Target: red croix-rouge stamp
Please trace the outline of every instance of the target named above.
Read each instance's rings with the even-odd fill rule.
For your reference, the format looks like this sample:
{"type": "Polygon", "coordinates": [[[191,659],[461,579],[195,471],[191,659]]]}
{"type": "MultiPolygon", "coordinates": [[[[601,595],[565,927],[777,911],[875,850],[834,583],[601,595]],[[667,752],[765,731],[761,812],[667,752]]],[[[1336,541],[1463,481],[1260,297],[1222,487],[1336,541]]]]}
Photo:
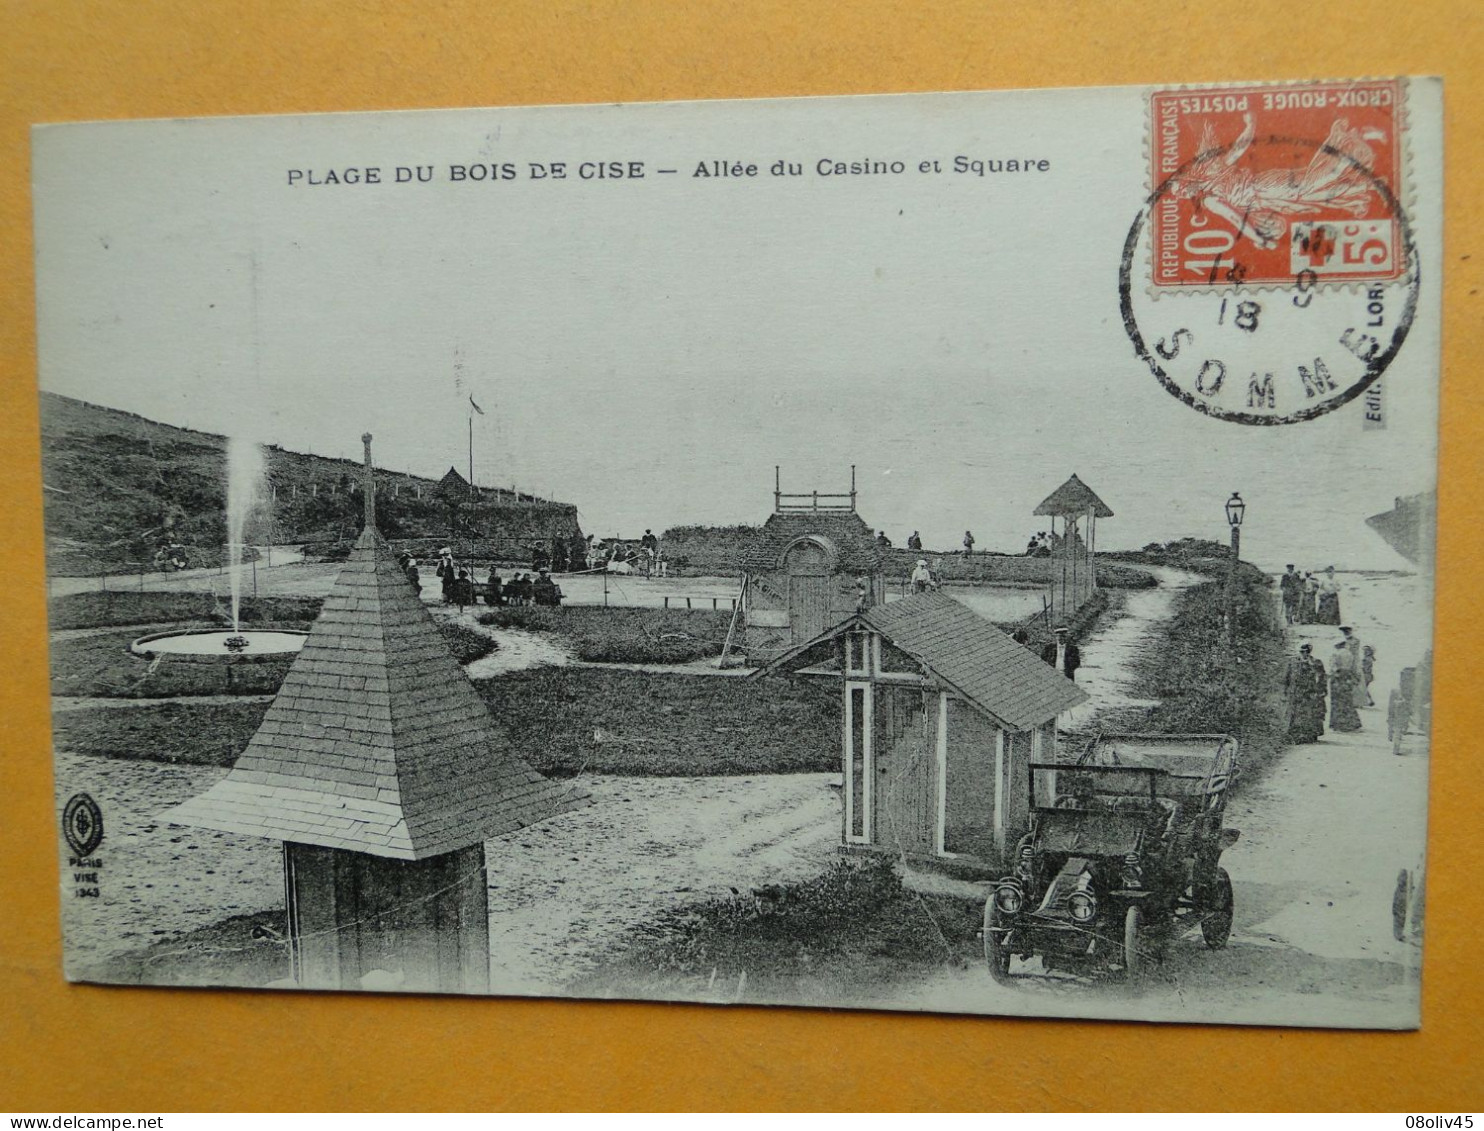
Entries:
{"type": "Polygon", "coordinates": [[[1395,80],[1154,92],[1151,96],[1151,184],[1160,196],[1150,218],[1154,256],[1151,282],[1157,289],[1293,283],[1302,277],[1312,283],[1396,280],[1406,268],[1397,213],[1402,193],[1402,85],[1395,80]]]}
{"type": "Polygon", "coordinates": [[[1384,427],[1379,380],[1403,346],[1417,309],[1422,267],[1405,208],[1406,78],[1159,90],[1149,94],[1147,193],[1125,240],[1119,278],[1121,313],[1136,353],[1168,392],[1193,409],[1213,418],[1246,425],[1281,425],[1313,420],[1360,399],[1366,428],[1384,427]]]}

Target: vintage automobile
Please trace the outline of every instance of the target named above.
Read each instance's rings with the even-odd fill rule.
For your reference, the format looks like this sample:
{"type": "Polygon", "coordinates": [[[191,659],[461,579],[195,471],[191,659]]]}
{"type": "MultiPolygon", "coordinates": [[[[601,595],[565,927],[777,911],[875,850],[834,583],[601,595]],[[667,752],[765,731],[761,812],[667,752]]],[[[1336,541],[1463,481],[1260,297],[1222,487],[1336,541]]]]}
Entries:
{"type": "Polygon", "coordinates": [[[1238,741],[1227,735],[1099,735],[1074,762],[1030,764],[1030,831],[1018,842],[1013,873],[995,882],[985,905],[982,935],[989,972],[998,981],[1010,983],[1012,959],[1038,957],[1046,973],[1111,974],[1134,980],[1146,965],[1162,960],[1168,943],[1198,923],[1207,947],[1225,946],[1233,923],[1232,881],[1219,862],[1222,851],[1238,841],[1238,831],[1222,827],[1227,791],[1238,770],[1238,741]]]}

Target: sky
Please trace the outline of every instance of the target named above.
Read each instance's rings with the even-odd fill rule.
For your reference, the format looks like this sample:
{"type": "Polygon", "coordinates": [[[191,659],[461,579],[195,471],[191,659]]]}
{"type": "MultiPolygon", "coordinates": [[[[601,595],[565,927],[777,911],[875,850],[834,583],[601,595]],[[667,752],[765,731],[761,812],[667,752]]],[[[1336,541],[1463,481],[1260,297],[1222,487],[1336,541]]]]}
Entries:
{"type": "MultiPolygon", "coordinates": [[[[1186,535],[1226,539],[1223,505],[1233,490],[1248,502],[1243,555],[1270,565],[1406,568],[1362,520],[1435,483],[1437,296],[1425,285],[1414,332],[1385,379],[1387,428],[1363,430],[1359,402],[1304,424],[1257,428],[1202,417],[1165,392],[1134,353],[1117,306],[1118,255],[1144,197],[1144,100],[1124,91],[409,113],[46,127],[37,134],[35,159],[41,387],[167,422],[333,456],[359,457],[361,433],[372,431],[379,465],[431,476],[467,465],[472,395],[475,479],[575,502],[586,530],[608,537],[685,523],[761,522],[771,510],[775,464],[787,490],[844,491],[855,465],[861,515],[901,544],[915,528],[930,545],[954,548],[971,528],[981,549],[1019,550],[1044,523],[1032,509],[1074,471],[1116,512],[1099,525],[1099,546],[1120,549],[1186,535]],[[328,169],[432,166],[428,184],[304,185],[328,169]],[[980,177],[950,172],[953,155],[1047,160],[1048,171],[980,177]],[[903,174],[819,176],[820,161],[902,160],[903,174]],[[644,161],[644,179],[580,180],[580,161],[644,161]],[[514,180],[450,181],[450,165],[511,164],[514,180]],[[695,177],[696,165],[714,160],[757,164],[757,177],[695,177]],[[568,163],[567,179],[531,178],[531,164],[568,163]],[[801,177],[767,175],[778,158],[803,165],[801,177]]],[[[1414,214],[1425,264],[1436,250],[1435,201],[1421,193],[1414,214]]]]}

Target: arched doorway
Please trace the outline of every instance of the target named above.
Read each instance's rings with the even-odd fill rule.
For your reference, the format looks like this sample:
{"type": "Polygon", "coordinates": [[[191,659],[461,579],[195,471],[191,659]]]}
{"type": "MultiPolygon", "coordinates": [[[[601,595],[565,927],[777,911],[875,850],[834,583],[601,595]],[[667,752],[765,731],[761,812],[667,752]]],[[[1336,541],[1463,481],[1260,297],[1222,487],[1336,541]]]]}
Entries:
{"type": "Polygon", "coordinates": [[[788,604],[791,643],[802,643],[822,633],[829,625],[829,589],[837,555],[828,540],[820,536],[808,536],[796,540],[786,547],[781,557],[781,568],[788,578],[788,604]]]}

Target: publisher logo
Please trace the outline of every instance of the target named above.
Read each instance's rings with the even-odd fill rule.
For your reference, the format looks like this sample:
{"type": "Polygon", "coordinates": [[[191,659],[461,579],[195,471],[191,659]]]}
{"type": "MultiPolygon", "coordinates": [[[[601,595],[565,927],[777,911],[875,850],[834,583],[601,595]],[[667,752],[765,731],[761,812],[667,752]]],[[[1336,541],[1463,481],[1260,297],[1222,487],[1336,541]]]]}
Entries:
{"type": "Polygon", "coordinates": [[[102,843],[104,833],[103,819],[100,807],[88,793],[77,793],[66,803],[62,818],[62,831],[69,846],[76,857],[90,857],[102,843]]]}

